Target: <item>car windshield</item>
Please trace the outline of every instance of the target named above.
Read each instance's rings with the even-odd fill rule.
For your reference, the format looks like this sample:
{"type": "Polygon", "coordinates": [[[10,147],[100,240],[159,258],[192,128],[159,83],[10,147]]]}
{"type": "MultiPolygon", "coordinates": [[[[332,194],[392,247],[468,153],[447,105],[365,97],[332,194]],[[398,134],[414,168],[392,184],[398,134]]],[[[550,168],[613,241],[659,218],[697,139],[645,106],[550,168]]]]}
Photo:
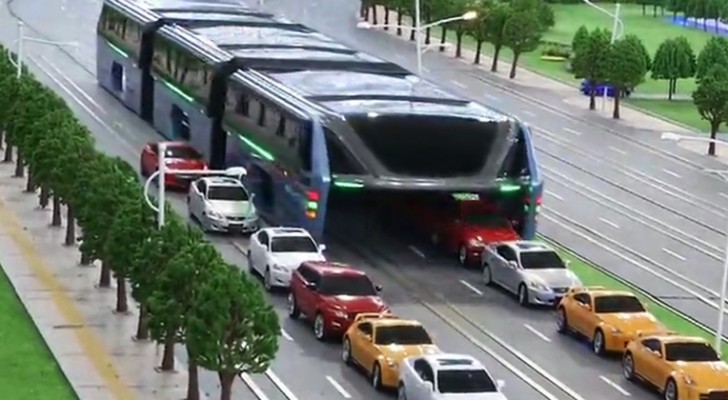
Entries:
{"type": "Polygon", "coordinates": [[[594,299],[595,306],[594,313],[635,313],[644,312],[645,310],[639,299],[634,296],[624,295],[614,295],[610,296],[599,296],[594,299]]]}
{"type": "Polygon", "coordinates": [[[497,392],[497,386],[485,370],[440,370],[437,376],[437,387],[440,393],[480,393],[497,392]]]}
{"type": "Polygon", "coordinates": [[[210,186],[208,189],[207,197],[209,200],[232,201],[246,201],[249,199],[246,191],[242,187],[236,186],[210,186]]]}
{"type": "Polygon", "coordinates": [[[693,342],[689,342],[685,343],[670,343],[665,345],[665,357],[667,361],[701,362],[709,362],[720,361],[720,358],[714,348],[707,343],[693,342]]]}
{"type": "Polygon", "coordinates": [[[564,269],[566,267],[563,261],[556,252],[548,250],[550,251],[532,251],[521,253],[521,264],[524,269],[564,269]]]}
{"type": "Polygon", "coordinates": [[[502,229],[510,227],[507,220],[500,216],[489,213],[481,212],[467,212],[463,214],[463,220],[468,224],[470,224],[490,228],[502,229]]]}
{"type": "Polygon", "coordinates": [[[323,295],[328,295],[332,296],[337,295],[362,296],[375,296],[377,293],[372,283],[367,276],[359,275],[354,276],[338,275],[326,275],[322,277],[319,287],[319,293],[323,295]]]}
{"type": "Polygon", "coordinates": [[[271,251],[275,253],[300,252],[313,253],[318,251],[317,246],[313,240],[307,237],[294,236],[296,237],[281,237],[273,238],[271,245],[271,251]]]}
{"type": "Polygon", "coordinates": [[[380,345],[390,345],[394,344],[405,345],[428,345],[433,343],[429,335],[422,326],[416,325],[396,325],[394,326],[382,326],[376,328],[375,337],[375,344],[380,345]]]}
{"type": "Polygon", "coordinates": [[[203,159],[202,155],[192,148],[185,146],[168,146],[164,157],[172,158],[189,159],[196,160],[203,159]]]}

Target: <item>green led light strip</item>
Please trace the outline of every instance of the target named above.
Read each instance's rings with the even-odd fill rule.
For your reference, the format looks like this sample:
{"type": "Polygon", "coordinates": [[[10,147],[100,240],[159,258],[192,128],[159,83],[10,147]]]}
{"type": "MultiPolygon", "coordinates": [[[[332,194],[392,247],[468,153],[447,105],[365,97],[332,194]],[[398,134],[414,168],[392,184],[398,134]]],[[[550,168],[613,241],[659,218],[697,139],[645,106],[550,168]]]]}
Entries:
{"type": "Polygon", "coordinates": [[[521,190],[521,186],[519,185],[507,184],[504,184],[500,185],[499,190],[501,192],[513,192],[521,190]]]}
{"type": "Polygon", "coordinates": [[[181,89],[175,86],[167,81],[162,79],[162,82],[166,87],[185,100],[190,103],[194,103],[195,99],[189,95],[187,94],[181,89]]]}
{"type": "Polygon", "coordinates": [[[364,184],[360,182],[350,181],[343,181],[334,179],[333,185],[336,187],[340,188],[357,189],[364,188],[364,184]]]}
{"type": "Polygon", "coordinates": [[[307,208],[310,210],[316,210],[318,209],[318,205],[316,202],[312,201],[308,201],[307,204],[307,208]]]}
{"type": "Polygon", "coordinates": [[[275,161],[275,157],[269,152],[264,149],[249,139],[240,134],[237,134],[241,141],[242,141],[267,161],[275,161]]]}
{"type": "Polygon", "coordinates": [[[121,56],[125,58],[129,58],[129,56],[124,50],[119,47],[108,41],[107,42],[108,46],[114,51],[121,56]]]}

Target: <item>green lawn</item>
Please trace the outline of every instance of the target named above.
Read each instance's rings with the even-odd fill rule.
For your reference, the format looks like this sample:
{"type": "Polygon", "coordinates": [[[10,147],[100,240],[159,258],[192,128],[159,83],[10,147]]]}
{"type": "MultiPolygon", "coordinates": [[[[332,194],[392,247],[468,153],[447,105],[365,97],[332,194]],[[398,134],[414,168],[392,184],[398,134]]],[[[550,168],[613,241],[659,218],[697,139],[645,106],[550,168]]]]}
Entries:
{"type": "Polygon", "coordinates": [[[0,266],[0,344],[0,390],[0,399],[25,400],[77,400],[76,396],[26,311],[0,266]]]}
{"type": "MultiPolygon", "coordinates": [[[[714,334],[699,327],[672,311],[666,306],[647,295],[634,285],[624,283],[610,276],[598,268],[589,264],[572,252],[556,245],[552,242],[545,240],[557,248],[563,258],[570,261],[569,268],[573,270],[579,277],[586,286],[603,286],[610,289],[623,290],[628,290],[638,295],[644,302],[647,306],[649,311],[671,330],[687,335],[699,336],[707,339],[712,343],[714,339],[714,334]]],[[[722,351],[724,360],[728,360],[728,341],[722,351]]]]}
{"type": "Polygon", "coordinates": [[[672,120],[679,122],[692,127],[703,133],[708,133],[710,129],[709,124],[701,118],[692,102],[688,100],[673,101],[652,99],[630,99],[626,102],[656,114],[666,116],[672,120]]]}

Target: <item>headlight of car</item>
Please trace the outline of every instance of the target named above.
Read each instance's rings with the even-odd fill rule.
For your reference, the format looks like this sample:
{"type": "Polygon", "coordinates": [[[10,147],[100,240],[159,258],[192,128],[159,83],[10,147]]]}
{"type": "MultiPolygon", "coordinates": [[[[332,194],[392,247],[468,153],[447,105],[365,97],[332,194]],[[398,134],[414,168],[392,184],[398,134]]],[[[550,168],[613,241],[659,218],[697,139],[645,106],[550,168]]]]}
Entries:
{"type": "Polygon", "coordinates": [[[388,366],[394,368],[396,368],[398,364],[392,359],[388,357],[385,360],[388,366]]]}
{"type": "Polygon", "coordinates": [[[685,384],[692,386],[696,386],[697,384],[695,380],[692,377],[688,375],[684,375],[683,378],[685,384]]]}
{"type": "Polygon", "coordinates": [[[207,216],[213,219],[215,219],[219,220],[224,219],[224,216],[215,210],[207,209],[206,212],[207,216]]]}
{"type": "Polygon", "coordinates": [[[341,310],[333,309],[332,308],[331,312],[335,317],[342,318],[346,318],[348,317],[347,313],[341,310]]]}
{"type": "Polygon", "coordinates": [[[285,272],[286,270],[286,268],[282,266],[277,264],[273,264],[272,269],[273,267],[273,270],[281,272],[285,272]]]}
{"type": "Polygon", "coordinates": [[[619,328],[615,327],[611,327],[610,329],[613,334],[621,334],[622,332],[619,328]]]}
{"type": "Polygon", "coordinates": [[[535,290],[544,291],[551,291],[551,288],[548,286],[542,283],[534,281],[530,281],[528,286],[535,290]]]}
{"type": "Polygon", "coordinates": [[[483,243],[482,239],[476,238],[472,238],[468,240],[468,245],[471,247],[484,247],[484,241],[483,243]]]}

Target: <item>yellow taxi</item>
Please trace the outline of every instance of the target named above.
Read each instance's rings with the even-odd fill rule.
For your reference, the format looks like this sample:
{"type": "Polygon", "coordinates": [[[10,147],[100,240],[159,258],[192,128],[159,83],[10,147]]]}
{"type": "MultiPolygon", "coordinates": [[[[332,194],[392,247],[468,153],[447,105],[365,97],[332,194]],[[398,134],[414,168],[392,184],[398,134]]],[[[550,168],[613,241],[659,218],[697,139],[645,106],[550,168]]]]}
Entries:
{"type": "Polygon", "coordinates": [[[629,344],[623,358],[623,375],[628,380],[642,380],[659,390],[665,400],[681,400],[728,399],[728,364],[722,360],[711,344],[699,337],[682,336],[674,333],[659,332],[644,334],[629,344]]]}
{"type": "Polygon", "coordinates": [[[557,307],[557,330],[561,333],[575,333],[588,338],[591,342],[593,352],[598,355],[603,355],[608,352],[615,352],[622,353],[630,342],[636,337],[639,332],[646,331],[653,332],[666,330],[662,324],[650,313],[646,309],[645,305],[632,293],[625,291],[608,290],[602,287],[584,287],[570,289],[562,299],[557,307]]]}
{"type": "Polygon", "coordinates": [[[431,337],[422,325],[417,321],[402,319],[391,314],[378,314],[364,313],[356,316],[354,321],[344,335],[342,347],[342,358],[345,363],[358,365],[366,372],[373,387],[378,390],[385,388],[396,388],[399,378],[399,365],[405,357],[440,353],[439,348],[433,344],[431,337]]]}

